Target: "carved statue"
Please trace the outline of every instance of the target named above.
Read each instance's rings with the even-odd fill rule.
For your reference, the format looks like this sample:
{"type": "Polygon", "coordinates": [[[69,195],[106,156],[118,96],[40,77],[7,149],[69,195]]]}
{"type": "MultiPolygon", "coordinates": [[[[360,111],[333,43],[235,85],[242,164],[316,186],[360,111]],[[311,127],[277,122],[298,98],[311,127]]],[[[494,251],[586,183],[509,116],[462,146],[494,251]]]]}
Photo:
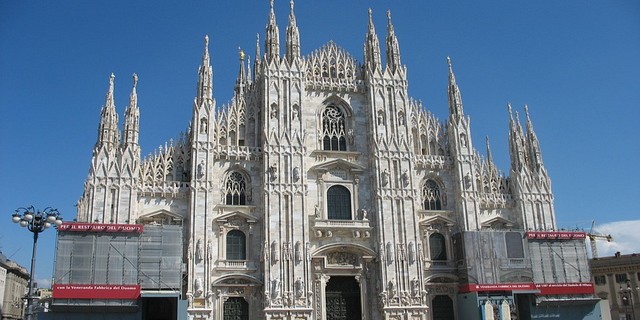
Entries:
{"type": "Polygon", "coordinates": [[[385,253],[385,246],[383,242],[380,242],[379,249],[379,256],[381,260],[382,261],[384,262],[386,258],[385,253]]]}
{"type": "Polygon", "coordinates": [[[394,247],[392,243],[388,241],[386,250],[387,252],[387,261],[392,262],[394,261],[394,247]]]}
{"type": "Polygon", "coordinates": [[[394,281],[392,280],[391,279],[388,283],[387,291],[389,292],[391,298],[392,298],[396,297],[397,293],[397,292],[394,281]]]}
{"type": "Polygon", "coordinates": [[[196,243],[196,259],[200,261],[203,260],[203,250],[202,243],[201,239],[198,239],[196,243]]]}
{"type": "Polygon", "coordinates": [[[411,281],[411,288],[412,296],[416,297],[419,293],[419,287],[420,283],[418,279],[414,278],[411,281]]]}
{"type": "Polygon", "coordinates": [[[273,299],[281,298],[280,297],[281,292],[280,289],[280,281],[277,277],[276,279],[272,280],[272,295],[273,299]]]}
{"type": "Polygon", "coordinates": [[[363,207],[360,211],[361,215],[361,219],[366,221],[367,219],[368,221],[368,214],[366,209],[364,208],[363,207]]]}
{"type": "Polygon", "coordinates": [[[406,170],[404,170],[401,176],[402,181],[404,186],[407,186],[409,183],[409,178],[408,171],[406,170]]]}
{"type": "Polygon", "coordinates": [[[262,252],[262,261],[264,261],[268,262],[269,260],[269,250],[270,252],[268,241],[264,241],[262,252]]]}
{"type": "Polygon", "coordinates": [[[397,251],[398,250],[399,259],[402,261],[405,261],[406,259],[406,252],[404,243],[400,243],[396,246],[398,247],[397,251]]]}
{"type": "Polygon", "coordinates": [[[202,295],[203,291],[203,285],[202,278],[196,278],[194,286],[195,294],[196,297],[198,297],[202,295]]]}
{"type": "Polygon", "coordinates": [[[416,261],[416,250],[414,242],[410,242],[408,247],[408,251],[409,263],[412,264],[416,261]]]}
{"type": "Polygon", "coordinates": [[[287,261],[291,260],[291,244],[288,242],[284,242],[283,245],[283,259],[287,261]]]}
{"type": "Polygon", "coordinates": [[[355,134],[353,129],[349,129],[347,132],[347,137],[349,145],[353,145],[354,143],[355,138],[355,134]]]}
{"type": "Polygon", "coordinates": [[[212,259],[212,253],[213,253],[211,240],[208,240],[207,243],[207,259],[210,260],[212,259]]]}
{"type": "Polygon", "coordinates": [[[382,185],[384,186],[388,185],[390,176],[388,169],[384,169],[384,171],[382,173],[382,185]]]}
{"type": "Polygon", "coordinates": [[[269,168],[269,176],[271,181],[275,181],[278,177],[278,169],[276,164],[274,162],[269,168]]]}
{"type": "Polygon", "coordinates": [[[295,296],[298,298],[302,297],[304,293],[304,281],[299,277],[298,277],[295,283],[295,296]]]}
{"type": "Polygon", "coordinates": [[[202,178],[205,174],[205,165],[203,160],[201,160],[197,167],[197,172],[198,178],[202,178]]]}
{"type": "Polygon", "coordinates": [[[300,178],[300,168],[298,167],[294,167],[293,172],[293,180],[297,182],[300,178]]]}
{"type": "Polygon", "coordinates": [[[297,241],[295,245],[295,259],[296,263],[300,263],[302,260],[302,245],[300,241],[297,241]]]}
{"type": "Polygon", "coordinates": [[[320,218],[320,208],[318,204],[316,204],[314,208],[315,212],[315,217],[316,219],[320,218]]]}
{"type": "Polygon", "coordinates": [[[279,248],[278,242],[274,240],[271,244],[271,262],[274,263],[278,261],[279,261],[279,248]]]}
{"type": "Polygon", "coordinates": [[[207,133],[208,129],[207,119],[206,118],[202,118],[201,120],[200,127],[200,133],[207,133]]]}

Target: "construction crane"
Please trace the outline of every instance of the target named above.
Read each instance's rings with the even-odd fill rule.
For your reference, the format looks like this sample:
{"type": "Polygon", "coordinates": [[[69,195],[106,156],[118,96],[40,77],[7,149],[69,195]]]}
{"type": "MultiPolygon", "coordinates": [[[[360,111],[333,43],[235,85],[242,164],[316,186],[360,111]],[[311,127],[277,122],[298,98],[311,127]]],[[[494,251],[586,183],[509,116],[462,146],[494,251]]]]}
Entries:
{"type": "Polygon", "coordinates": [[[594,230],[595,224],[595,220],[592,220],[592,223],[591,228],[587,235],[589,237],[592,254],[592,258],[597,258],[598,256],[596,244],[596,240],[598,239],[607,240],[607,242],[609,242],[613,241],[613,237],[609,234],[601,234],[594,230]]]}

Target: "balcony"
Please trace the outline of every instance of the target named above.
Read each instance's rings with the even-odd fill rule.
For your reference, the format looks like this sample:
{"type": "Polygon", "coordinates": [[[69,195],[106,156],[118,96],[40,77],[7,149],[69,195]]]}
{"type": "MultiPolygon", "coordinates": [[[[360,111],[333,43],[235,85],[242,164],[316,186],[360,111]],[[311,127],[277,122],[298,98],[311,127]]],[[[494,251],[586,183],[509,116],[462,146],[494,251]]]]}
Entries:
{"type": "Polygon", "coordinates": [[[429,260],[425,259],[424,262],[424,269],[427,270],[431,269],[432,270],[438,270],[443,271],[454,270],[456,269],[455,262],[452,260],[429,260]]]}
{"type": "Polygon", "coordinates": [[[256,266],[254,262],[249,260],[217,260],[215,270],[221,270],[244,271],[256,271],[256,266]]]}
{"type": "Polygon", "coordinates": [[[526,258],[507,258],[505,259],[501,259],[500,265],[501,269],[524,269],[531,268],[531,263],[530,259],[526,258]]]}
{"type": "Polygon", "coordinates": [[[355,238],[370,238],[372,229],[369,220],[348,220],[326,219],[316,219],[313,228],[314,232],[317,238],[325,237],[330,238],[337,233],[341,234],[350,233],[355,238]]]}

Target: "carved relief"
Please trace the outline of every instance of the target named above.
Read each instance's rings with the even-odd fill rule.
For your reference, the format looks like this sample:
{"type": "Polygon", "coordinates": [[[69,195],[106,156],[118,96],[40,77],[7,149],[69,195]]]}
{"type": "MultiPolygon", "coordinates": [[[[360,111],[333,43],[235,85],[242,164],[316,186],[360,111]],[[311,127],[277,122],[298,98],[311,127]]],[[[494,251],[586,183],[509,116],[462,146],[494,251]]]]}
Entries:
{"type": "Polygon", "coordinates": [[[327,256],[327,261],[329,265],[350,265],[354,266],[357,265],[357,260],[358,260],[356,255],[346,252],[332,252],[334,253],[329,253],[327,256]]]}

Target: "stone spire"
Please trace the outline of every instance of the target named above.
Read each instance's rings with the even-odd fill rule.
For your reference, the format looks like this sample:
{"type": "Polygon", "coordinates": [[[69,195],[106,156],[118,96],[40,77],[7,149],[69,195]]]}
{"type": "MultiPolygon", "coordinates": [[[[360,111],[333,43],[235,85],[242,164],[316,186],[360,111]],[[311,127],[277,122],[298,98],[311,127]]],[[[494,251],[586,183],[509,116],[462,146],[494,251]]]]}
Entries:
{"type": "Polygon", "coordinates": [[[136,88],[138,80],[138,76],[134,72],[133,77],[133,86],[132,91],[130,95],[129,104],[125,112],[124,134],[123,141],[123,147],[125,148],[128,146],[137,146],[139,138],[139,120],[140,114],[139,109],[137,103],[137,95],[136,88]]]}
{"type": "Polygon", "coordinates": [[[291,62],[295,59],[300,58],[300,39],[299,32],[298,28],[296,24],[296,19],[294,13],[294,1],[290,0],[290,6],[289,23],[286,30],[286,57],[287,61],[291,62]]]}
{"type": "Polygon", "coordinates": [[[401,65],[399,43],[395,34],[393,25],[391,19],[391,14],[390,9],[387,13],[387,22],[388,34],[386,40],[386,44],[387,66],[393,74],[394,73],[403,67],[401,65]]]}
{"type": "Polygon", "coordinates": [[[96,151],[103,147],[113,150],[119,144],[120,134],[118,127],[118,116],[116,112],[114,100],[114,82],[115,76],[112,72],[109,79],[109,88],[106,97],[106,101],[101,110],[98,138],[95,148],[96,151]]]}
{"type": "Polygon", "coordinates": [[[260,41],[260,37],[258,33],[256,33],[255,55],[254,58],[254,73],[253,78],[255,81],[258,72],[259,70],[261,59],[260,41]]]}
{"type": "Polygon", "coordinates": [[[544,170],[544,166],[542,161],[541,152],[538,139],[533,128],[532,122],[530,118],[528,107],[529,106],[525,105],[526,123],[526,138],[527,148],[531,157],[530,161],[532,169],[537,172],[544,170]]]}
{"type": "Polygon", "coordinates": [[[508,109],[510,118],[509,131],[509,144],[511,163],[511,170],[516,173],[523,171],[526,167],[526,152],[524,148],[524,138],[518,115],[514,118],[512,110],[511,104],[508,104],[508,109]]]}
{"type": "Polygon", "coordinates": [[[240,95],[243,91],[244,88],[247,81],[247,76],[246,71],[244,65],[245,58],[245,54],[243,50],[239,47],[238,49],[239,51],[239,70],[234,89],[236,95],[240,95]]]}
{"type": "Polygon", "coordinates": [[[448,95],[450,118],[457,120],[456,122],[462,119],[464,115],[463,106],[460,90],[456,82],[455,76],[452,68],[452,64],[451,59],[447,57],[448,66],[449,70],[448,85],[448,95]]]}
{"type": "Polygon", "coordinates": [[[381,69],[381,58],[379,42],[375,29],[372,16],[372,10],[369,8],[368,12],[369,16],[368,31],[365,40],[364,48],[365,58],[365,64],[373,71],[381,69]]]}
{"type": "Polygon", "coordinates": [[[489,136],[486,136],[486,142],[487,156],[487,160],[489,163],[493,163],[492,151],[491,150],[489,136]]]}
{"type": "Polygon", "coordinates": [[[209,36],[204,37],[205,42],[204,51],[201,64],[199,68],[198,75],[198,86],[197,90],[196,103],[199,105],[206,101],[211,101],[213,98],[213,71],[210,63],[209,46],[209,36]]]}
{"type": "Polygon", "coordinates": [[[274,0],[270,0],[270,10],[269,19],[268,23],[266,27],[265,50],[265,57],[266,61],[279,58],[279,30],[276,23],[276,17],[274,11],[274,0]]]}

